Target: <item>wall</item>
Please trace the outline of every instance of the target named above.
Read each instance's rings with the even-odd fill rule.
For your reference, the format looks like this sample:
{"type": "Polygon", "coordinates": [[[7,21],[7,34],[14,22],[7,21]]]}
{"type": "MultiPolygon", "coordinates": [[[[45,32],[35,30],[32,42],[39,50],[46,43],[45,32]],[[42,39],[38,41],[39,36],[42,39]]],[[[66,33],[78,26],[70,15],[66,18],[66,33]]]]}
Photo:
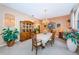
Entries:
{"type": "MultiPolygon", "coordinates": [[[[25,20],[30,20],[32,18],[27,15],[13,9],[7,7],[1,4],[0,5],[0,33],[2,33],[2,29],[5,27],[4,24],[4,17],[5,13],[9,13],[15,16],[15,24],[16,22],[15,27],[19,29],[17,30],[20,30],[20,22],[18,21],[25,20]]],[[[3,40],[1,34],[0,36],[0,46],[5,45],[5,42],[3,40]]],[[[19,39],[18,38],[18,40],[19,40],[19,39]]]]}

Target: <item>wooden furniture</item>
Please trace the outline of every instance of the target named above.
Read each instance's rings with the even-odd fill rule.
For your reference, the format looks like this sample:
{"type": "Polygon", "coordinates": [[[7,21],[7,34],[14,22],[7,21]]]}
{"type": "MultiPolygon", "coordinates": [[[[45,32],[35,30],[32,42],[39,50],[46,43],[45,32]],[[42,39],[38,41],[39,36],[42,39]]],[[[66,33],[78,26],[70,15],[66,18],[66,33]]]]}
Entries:
{"type": "Polygon", "coordinates": [[[50,43],[52,47],[52,44],[54,44],[54,42],[56,31],[51,30],[53,31],[51,31],[52,35],[50,41],[49,39],[47,43],[50,43]]]}
{"type": "Polygon", "coordinates": [[[63,39],[63,32],[59,32],[59,38],[63,39]]]}
{"type": "Polygon", "coordinates": [[[54,45],[54,42],[56,31],[54,31],[52,32],[51,41],[50,39],[51,47],[53,43],[54,45]]]}
{"type": "Polygon", "coordinates": [[[42,48],[42,39],[41,41],[37,41],[36,34],[32,35],[32,52],[34,47],[36,48],[36,53],[37,55],[38,47],[40,47],[41,46],[42,48]]]}
{"type": "Polygon", "coordinates": [[[20,40],[21,42],[31,38],[31,36],[33,32],[34,28],[33,30],[33,22],[29,21],[20,21],[20,40]]]}

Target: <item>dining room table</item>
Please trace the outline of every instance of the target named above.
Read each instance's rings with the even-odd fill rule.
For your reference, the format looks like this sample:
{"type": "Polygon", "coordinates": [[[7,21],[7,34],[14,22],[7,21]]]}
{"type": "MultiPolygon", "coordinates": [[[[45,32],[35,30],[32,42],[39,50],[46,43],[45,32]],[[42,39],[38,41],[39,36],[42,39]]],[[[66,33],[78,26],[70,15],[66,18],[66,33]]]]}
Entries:
{"type": "Polygon", "coordinates": [[[41,33],[37,34],[37,41],[43,40],[42,41],[43,46],[45,46],[45,45],[48,41],[49,40],[51,39],[52,33],[48,32],[46,33],[41,33]]]}

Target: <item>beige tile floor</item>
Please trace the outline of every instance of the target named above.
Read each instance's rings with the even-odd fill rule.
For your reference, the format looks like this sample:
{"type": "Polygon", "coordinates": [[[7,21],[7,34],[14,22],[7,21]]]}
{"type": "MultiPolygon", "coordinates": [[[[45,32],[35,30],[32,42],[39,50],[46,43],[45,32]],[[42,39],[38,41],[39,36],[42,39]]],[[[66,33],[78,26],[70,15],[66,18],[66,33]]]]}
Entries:
{"type": "MultiPolygon", "coordinates": [[[[30,38],[29,40],[22,42],[17,42],[17,44],[16,44],[12,47],[6,47],[8,46],[0,47],[0,55],[35,55],[35,50],[33,51],[31,51],[31,47],[32,43],[30,42],[32,42],[30,38]]],[[[49,43],[45,48],[46,49],[43,49],[39,48],[38,53],[38,55],[76,55],[78,53],[73,53],[67,49],[66,45],[61,39],[57,39],[56,37],[54,45],[51,47],[49,43]]]]}

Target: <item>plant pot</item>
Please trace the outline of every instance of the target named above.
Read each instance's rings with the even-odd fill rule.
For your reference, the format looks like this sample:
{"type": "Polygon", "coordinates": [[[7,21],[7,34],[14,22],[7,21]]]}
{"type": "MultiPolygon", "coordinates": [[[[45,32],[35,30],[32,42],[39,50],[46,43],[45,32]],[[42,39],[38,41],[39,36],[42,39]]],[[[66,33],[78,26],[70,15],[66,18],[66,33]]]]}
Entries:
{"type": "Polygon", "coordinates": [[[75,45],[74,41],[73,43],[71,39],[68,39],[67,42],[67,47],[71,52],[75,52],[77,49],[77,41],[75,45]]]}
{"type": "Polygon", "coordinates": [[[12,47],[15,43],[15,41],[9,41],[11,42],[7,42],[7,46],[10,47],[12,47]]]}

